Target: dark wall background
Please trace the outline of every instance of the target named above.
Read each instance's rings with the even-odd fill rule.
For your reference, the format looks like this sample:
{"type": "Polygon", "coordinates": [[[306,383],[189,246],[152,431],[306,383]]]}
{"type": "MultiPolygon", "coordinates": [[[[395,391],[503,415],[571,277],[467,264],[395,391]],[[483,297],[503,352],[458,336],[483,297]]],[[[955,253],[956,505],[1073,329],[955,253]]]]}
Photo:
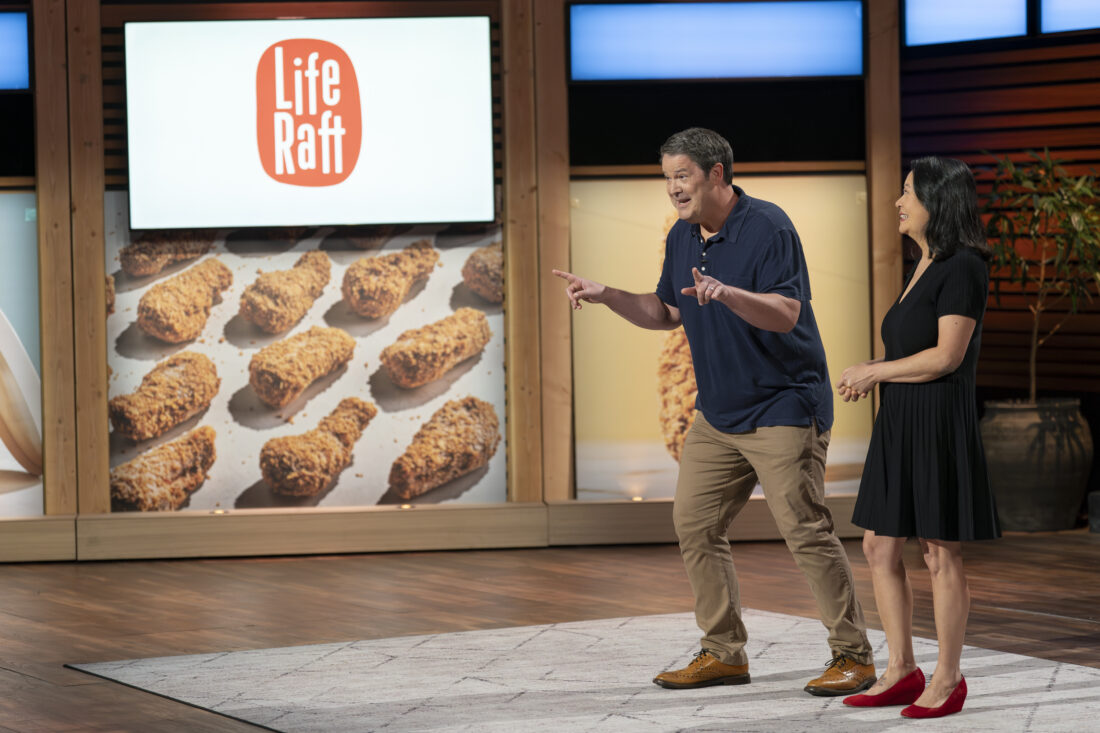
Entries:
{"type": "Polygon", "coordinates": [[[864,112],[864,79],[824,79],[681,82],[576,83],[569,86],[570,165],[581,166],[656,164],[658,147],[670,135],[691,125],[715,129],[731,142],[736,162],[781,161],[859,161],[865,157],[864,112]]]}

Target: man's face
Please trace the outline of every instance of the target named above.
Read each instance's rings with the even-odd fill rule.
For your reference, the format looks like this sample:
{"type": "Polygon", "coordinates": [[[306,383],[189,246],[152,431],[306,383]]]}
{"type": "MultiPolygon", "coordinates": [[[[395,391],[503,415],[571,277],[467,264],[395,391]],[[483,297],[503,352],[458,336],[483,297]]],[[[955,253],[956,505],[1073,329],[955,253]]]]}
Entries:
{"type": "Polygon", "coordinates": [[[692,223],[701,223],[706,197],[714,187],[713,180],[700,167],[686,155],[666,155],[662,159],[662,168],[666,183],[666,191],[680,219],[692,223]]]}

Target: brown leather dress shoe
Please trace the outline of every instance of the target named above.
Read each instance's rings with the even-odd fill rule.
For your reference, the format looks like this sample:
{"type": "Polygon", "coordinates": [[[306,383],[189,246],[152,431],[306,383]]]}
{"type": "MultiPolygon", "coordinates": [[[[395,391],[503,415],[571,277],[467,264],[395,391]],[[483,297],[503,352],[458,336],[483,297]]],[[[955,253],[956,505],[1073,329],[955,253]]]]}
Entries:
{"type": "Polygon", "coordinates": [[[658,686],[675,689],[688,689],[719,685],[736,685],[749,683],[748,665],[729,665],[721,662],[706,650],[700,650],[690,664],[683,669],[661,673],[652,681],[658,686]]]}
{"type": "Polygon", "coordinates": [[[844,654],[833,658],[826,666],[825,672],[819,677],[808,683],[803,690],[817,696],[836,696],[847,695],[865,690],[871,687],[876,681],[875,669],[873,664],[862,664],[844,654]]]}

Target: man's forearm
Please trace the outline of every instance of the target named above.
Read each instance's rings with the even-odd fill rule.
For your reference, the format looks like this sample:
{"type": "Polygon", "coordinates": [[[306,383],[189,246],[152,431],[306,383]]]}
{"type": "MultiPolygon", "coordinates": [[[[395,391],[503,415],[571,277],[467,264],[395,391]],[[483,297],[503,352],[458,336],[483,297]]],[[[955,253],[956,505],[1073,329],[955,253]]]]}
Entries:
{"type": "Polygon", "coordinates": [[[602,302],[615,313],[636,326],[652,330],[671,330],[680,325],[680,320],[674,317],[665,303],[654,293],[635,294],[607,286],[602,302]]]}
{"type": "Polygon", "coordinates": [[[791,331],[798,322],[801,308],[800,301],[775,293],[755,293],[738,288],[727,286],[718,300],[751,326],[764,330],[783,333],[791,331]]]}

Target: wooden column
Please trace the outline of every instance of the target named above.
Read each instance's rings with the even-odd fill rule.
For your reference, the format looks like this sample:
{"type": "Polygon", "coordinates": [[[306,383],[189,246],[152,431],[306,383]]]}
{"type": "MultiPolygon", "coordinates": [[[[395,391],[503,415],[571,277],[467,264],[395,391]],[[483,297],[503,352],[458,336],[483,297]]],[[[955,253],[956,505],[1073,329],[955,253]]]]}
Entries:
{"type": "Polygon", "coordinates": [[[544,496],[548,502],[574,498],[574,454],[571,313],[564,291],[564,282],[553,275],[551,269],[570,268],[570,241],[568,111],[566,79],[565,6],[563,0],[539,0],[535,12],[535,75],[537,123],[539,258],[540,313],[541,331],[544,496]]]}
{"type": "Polygon", "coordinates": [[[66,69],[66,0],[35,0],[33,6],[36,143],[36,181],[39,258],[39,274],[45,512],[51,515],[75,514],[77,510],[76,430],[73,421],[74,412],[73,293],[70,218],[68,107],[66,69]]]}
{"type": "Polygon", "coordinates": [[[100,4],[87,0],[68,0],[68,31],[70,138],[74,344],[76,365],[76,401],[77,459],[79,467],[79,510],[81,514],[110,512],[105,328],[104,197],[103,103],[102,82],[100,4]]]}
{"type": "Polygon", "coordinates": [[[509,499],[513,501],[541,501],[543,496],[539,344],[539,317],[537,199],[535,143],[535,100],[532,85],[534,62],[532,0],[503,0],[501,10],[504,149],[504,208],[503,237],[505,245],[506,289],[505,309],[507,353],[508,453],[509,499]]]}
{"type": "Polygon", "coordinates": [[[871,275],[871,298],[873,355],[877,358],[885,355],[878,326],[896,298],[902,281],[902,252],[896,212],[893,203],[900,194],[901,182],[900,81],[899,58],[899,27],[898,4],[892,0],[869,0],[867,7],[868,42],[865,103],[866,115],[866,149],[871,275]]]}

